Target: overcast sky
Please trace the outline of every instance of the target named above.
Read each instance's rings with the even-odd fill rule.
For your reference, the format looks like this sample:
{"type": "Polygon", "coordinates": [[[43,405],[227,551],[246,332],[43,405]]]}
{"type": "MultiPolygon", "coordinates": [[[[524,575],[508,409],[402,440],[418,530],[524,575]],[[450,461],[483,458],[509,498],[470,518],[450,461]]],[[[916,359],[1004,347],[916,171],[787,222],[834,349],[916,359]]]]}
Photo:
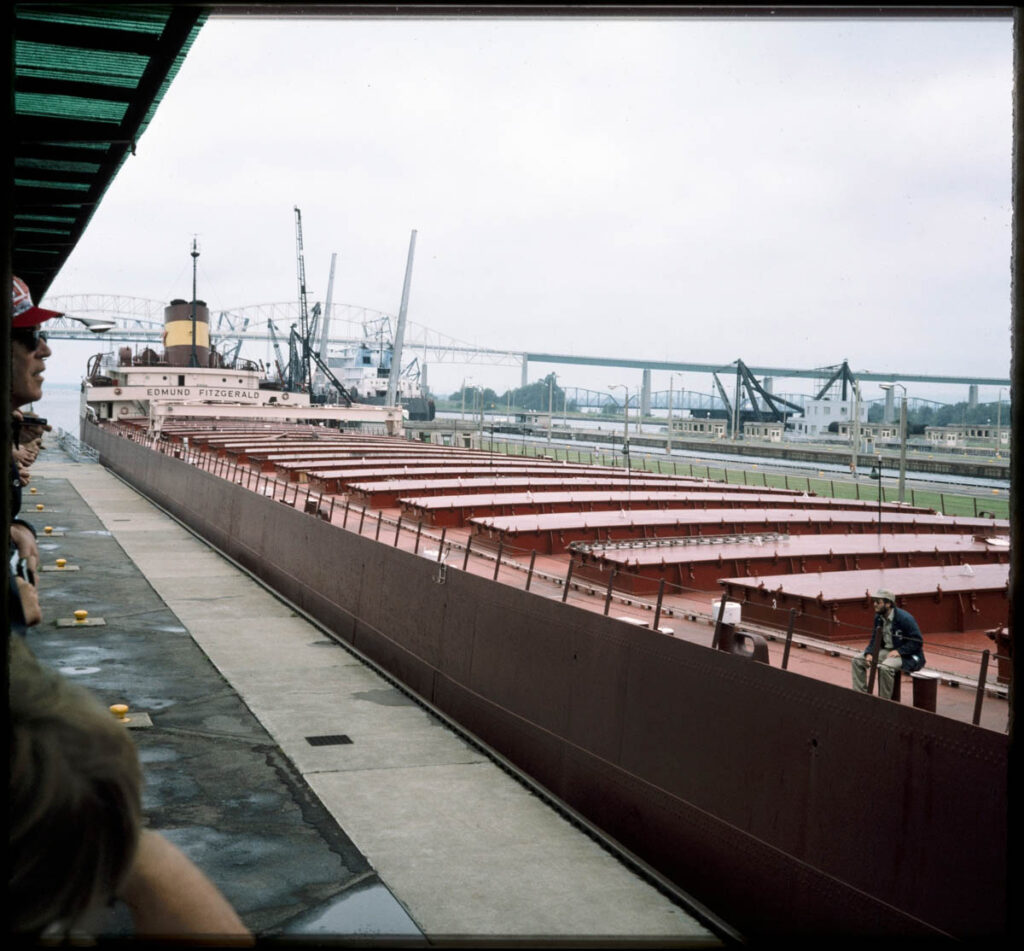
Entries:
{"type": "MultiPolygon", "coordinates": [[[[638,358],[814,367],[848,361],[857,370],[1000,376],[1009,374],[1012,24],[1007,18],[940,21],[594,20],[209,20],[138,147],[113,184],[49,295],[108,293],[165,300],[191,296],[190,240],[200,240],[199,293],[214,310],[297,299],[293,206],[302,210],[307,284],[311,301],[325,298],[331,252],[339,254],[333,300],[397,314],[411,230],[419,232],[408,318],[443,335],[488,347],[638,358]]],[[[519,381],[518,370],[438,364],[428,369],[432,388],[447,393],[467,374],[500,390],[519,381]]],[[[557,368],[565,386],[639,385],[640,371],[557,368]]],[[[80,349],[64,345],[47,378],[54,382],[81,377],[80,349]]],[[[655,389],[668,388],[668,374],[655,374],[655,389]]],[[[708,379],[675,382],[710,390],[708,379]]],[[[778,381],[777,392],[810,386],[778,381]]],[[[912,384],[911,395],[936,395],[912,384]]],[[[531,380],[552,368],[535,365],[531,380]]]]}

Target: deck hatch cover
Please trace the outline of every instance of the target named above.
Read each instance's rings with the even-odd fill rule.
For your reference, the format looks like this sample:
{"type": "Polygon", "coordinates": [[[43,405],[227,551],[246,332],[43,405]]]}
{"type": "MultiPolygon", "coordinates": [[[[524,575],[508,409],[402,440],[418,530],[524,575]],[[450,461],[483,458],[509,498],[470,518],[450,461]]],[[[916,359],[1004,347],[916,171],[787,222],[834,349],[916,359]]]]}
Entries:
{"type": "Polygon", "coordinates": [[[341,734],[336,734],[332,735],[307,736],[306,741],[312,746],[322,746],[351,744],[353,742],[349,736],[341,734]]]}

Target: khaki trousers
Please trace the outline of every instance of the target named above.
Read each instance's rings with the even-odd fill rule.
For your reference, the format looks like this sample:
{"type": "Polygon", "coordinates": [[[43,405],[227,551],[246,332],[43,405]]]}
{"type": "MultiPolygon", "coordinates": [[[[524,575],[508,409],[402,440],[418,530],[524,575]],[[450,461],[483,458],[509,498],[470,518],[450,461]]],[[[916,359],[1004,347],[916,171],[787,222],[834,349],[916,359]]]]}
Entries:
{"type": "MultiPolygon", "coordinates": [[[[879,663],[877,671],[878,683],[878,696],[887,699],[891,699],[893,691],[895,678],[895,672],[902,669],[902,660],[898,652],[894,650],[889,651],[882,649],[879,654],[879,663]]],[[[852,661],[852,679],[854,688],[862,692],[867,692],[867,680],[870,664],[865,655],[861,654],[854,657],[852,661]]]]}

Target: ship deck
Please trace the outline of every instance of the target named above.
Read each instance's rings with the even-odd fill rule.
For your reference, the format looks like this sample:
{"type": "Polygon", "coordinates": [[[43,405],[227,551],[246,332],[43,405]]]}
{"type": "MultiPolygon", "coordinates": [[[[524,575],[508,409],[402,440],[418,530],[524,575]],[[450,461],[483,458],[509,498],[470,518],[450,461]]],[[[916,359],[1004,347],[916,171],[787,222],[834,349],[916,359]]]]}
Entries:
{"type": "MultiPolygon", "coordinates": [[[[631,509],[619,488],[582,488],[578,480],[624,477],[623,471],[434,446],[424,447],[407,440],[350,436],[337,441],[365,454],[364,464],[325,470],[315,455],[273,474],[265,471],[262,436],[254,433],[254,455],[246,451],[244,434],[232,433],[230,456],[217,450],[229,444],[215,435],[190,428],[191,462],[240,486],[305,511],[340,528],[434,559],[445,570],[462,570],[621,619],[634,626],[654,627],[668,635],[711,647],[714,636],[715,607],[723,593],[741,603],[742,629],[766,639],[770,664],[839,685],[850,684],[849,660],[870,640],[872,614],[864,593],[883,584],[892,587],[912,559],[934,559],[937,552],[965,552],[965,560],[995,560],[997,564],[975,566],[979,576],[969,577],[961,567],[932,566],[932,572],[950,573],[928,581],[950,591],[947,608],[960,589],[985,592],[985,611],[968,614],[968,623],[929,607],[928,599],[912,585],[906,592],[922,615],[928,671],[940,677],[936,713],[1004,732],[1008,729],[1005,674],[1010,667],[990,629],[999,625],[1004,597],[1009,547],[994,547],[983,539],[1006,540],[1007,523],[988,518],[952,518],[900,505],[825,499],[786,491],[758,492],[702,481],[698,490],[685,479],[645,474],[635,477],[640,501],[660,494],[641,482],[654,482],[669,496],[684,486],[695,508],[631,509]],[[694,564],[719,561],[716,579],[685,579],[643,589],[629,565],[619,565],[615,574],[575,569],[585,561],[573,548],[595,543],[605,556],[617,541],[626,560],[666,562],[666,552],[691,551],[694,564]],[[466,482],[499,489],[543,479],[529,514],[440,518],[448,509],[494,505],[495,492],[465,495],[466,482]],[[730,567],[778,544],[797,548],[805,562],[795,575],[774,572],[758,578],[738,577],[730,567]],[[833,557],[811,577],[805,560],[810,549],[878,557],[880,545],[893,567],[866,565],[851,571],[848,559],[833,557]],[[575,499],[575,511],[541,513],[557,484],[575,499]],[[775,607],[757,605],[766,588],[777,589],[791,587],[790,596],[776,595],[775,607]],[[585,509],[597,495],[617,502],[615,508],[597,512],[585,509]],[[792,633],[787,632],[790,607],[797,609],[792,633]],[[823,589],[836,592],[821,608],[823,589]],[[432,486],[430,495],[419,493],[419,486],[432,486]]],[[[165,444],[176,445],[181,436],[165,430],[165,444]]],[[[531,494],[522,492],[515,504],[530,507],[531,494]]],[[[905,690],[899,702],[913,704],[912,691],[905,690]]]]}

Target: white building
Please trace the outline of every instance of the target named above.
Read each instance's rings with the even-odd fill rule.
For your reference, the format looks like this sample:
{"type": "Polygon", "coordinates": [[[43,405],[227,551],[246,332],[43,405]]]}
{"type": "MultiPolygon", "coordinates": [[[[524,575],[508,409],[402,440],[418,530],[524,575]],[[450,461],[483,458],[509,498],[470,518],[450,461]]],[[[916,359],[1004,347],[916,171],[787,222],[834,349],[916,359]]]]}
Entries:
{"type": "MultiPolygon", "coordinates": [[[[804,415],[791,420],[792,433],[799,436],[814,436],[827,435],[831,424],[849,424],[853,418],[853,400],[843,400],[826,397],[819,400],[810,400],[805,404],[804,415]]],[[[867,403],[862,401],[859,408],[860,423],[867,423],[867,403]]]]}
{"type": "Polygon", "coordinates": [[[781,421],[748,421],[743,423],[743,433],[745,439],[757,439],[772,442],[781,442],[783,437],[783,425],[781,421]]]}
{"type": "Polygon", "coordinates": [[[1010,427],[985,424],[952,424],[944,426],[925,426],[925,434],[930,444],[936,448],[993,447],[1004,449],[1009,447],[1010,427]]]}

